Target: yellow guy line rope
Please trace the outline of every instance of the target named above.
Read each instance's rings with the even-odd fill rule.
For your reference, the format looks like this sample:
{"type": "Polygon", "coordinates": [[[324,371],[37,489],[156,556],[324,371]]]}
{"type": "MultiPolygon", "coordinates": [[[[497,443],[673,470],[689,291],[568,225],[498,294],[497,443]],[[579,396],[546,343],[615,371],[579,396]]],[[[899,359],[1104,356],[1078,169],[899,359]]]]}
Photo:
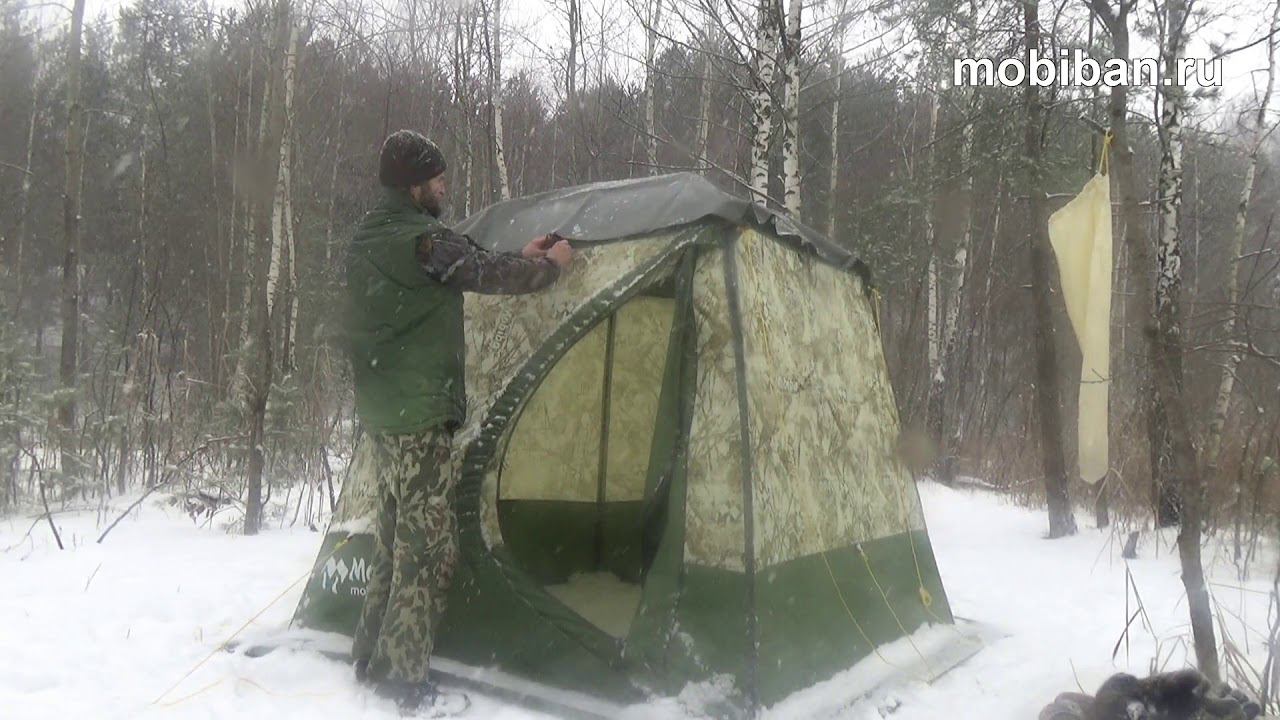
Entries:
{"type": "MultiPolygon", "coordinates": [[[[910,512],[904,492],[903,484],[898,483],[898,495],[903,512],[903,522],[907,533],[917,575],[918,585],[918,591],[924,610],[935,623],[950,628],[953,633],[966,640],[971,638],[958,630],[954,623],[948,623],[942,620],[932,609],[933,597],[925,587],[923,576],[914,539],[914,533],[910,526],[910,512]]],[[[976,635],[971,637],[985,646],[987,641],[976,635]]]]}
{"type": "Polygon", "coordinates": [[[954,622],[950,623],[945,622],[932,610],[933,598],[925,586],[914,539],[914,533],[910,525],[910,512],[904,492],[903,483],[898,483],[898,495],[903,512],[903,522],[907,533],[917,575],[918,585],[918,590],[923,608],[928,615],[938,624],[947,627],[955,634],[965,640],[976,639],[981,645],[986,646],[986,640],[979,635],[968,636],[960,632],[954,622]]]}
{"type": "Polygon", "coordinates": [[[918,582],[918,593],[923,607],[929,617],[939,624],[947,624],[932,611],[933,598],[930,592],[926,589],[914,539],[914,534],[910,524],[910,509],[907,503],[902,483],[897,483],[897,493],[903,513],[903,524],[908,538],[918,582]]]}
{"type": "MultiPolygon", "coordinates": [[[[820,550],[819,553],[840,603],[859,634],[879,659],[887,665],[899,671],[904,671],[902,667],[888,660],[870,638],[854,615],[840,587],[827,558],[827,550],[820,550]]],[[[866,566],[881,596],[903,635],[924,664],[927,672],[931,672],[926,658],[906,631],[886,597],[868,562],[866,566]]],[[[821,520],[813,524],[817,532],[820,547],[825,548],[830,547],[825,539],[821,520]]],[[[860,543],[854,545],[866,560],[860,543]]]]}
{"type": "Polygon", "coordinates": [[[189,694],[172,701],[161,703],[157,701],[153,701],[152,705],[158,705],[166,708],[175,706],[201,694],[221,684],[224,680],[220,679],[213,682],[189,694]]]}
{"type": "Polygon", "coordinates": [[[331,697],[335,693],[278,693],[274,692],[255,681],[249,678],[241,676],[236,676],[236,680],[244,683],[259,690],[267,695],[274,697],[291,698],[305,698],[303,697],[316,698],[331,697]]]}
{"type": "MultiPolygon", "coordinates": [[[[300,583],[311,577],[316,567],[321,566],[327,561],[352,539],[353,535],[349,535],[340,542],[324,557],[320,559],[300,577],[283,590],[265,606],[263,607],[175,682],[150,704],[155,705],[160,705],[162,700],[202,666],[220,652],[224,651],[235,638],[300,583]]],[[[171,704],[175,704],[206,691],[218,683],[216,682],[171,704]]]]}
{"type": "MultiPolygon", "coordinates": [[[[287,698],[314,698],[331,697],[334,693],[276,693],[253,680],[242,676],[236,676],[236,680],[255,688],[269,696],[287,698]]],[[[178,705],[206,692],[223,683],[226,678],[215,681],[189,694],[168,702],[160,703],[160,707],[169,708],[178,705]]]]}
{"type": "Polygon", "coordinates": [[[880,651],[876,644],[871,640],[854,615],[843,594],[839,587],[833,571],[826,557],[827,551],[823,550],[819,552],[841,605],[861,637],[868,645],[876,656],[887,665],[895,669],[901,670],[901,667],[889,661],[880,651]]]}
{"type": "Polygon", "coordinates": [[[905,628],[899,617],[889,601],[873,570],[868,558],[860,543],[856,547],[865,564],[867,571],[883,601],[901,632],[923,663],[927,674],[932,675],[932,670],[927,659],[918,647],[905,628]]]}
{"type": "MultiPolygon", "coordinates": [[[[856,618],[843,593],[828,560],[827,555],[828,550],[820,549],[818,554],[821,558],[836,595],[843,609],[862,639],[876,656],[887,665],[897,670],[903,670],[900,666],[891,662],[883,655],[856,618]]],[[[810,512],[809,519],[818,536],[819,548],[830,548],[824,537],[822,520],[810,512]]],[[[801,484],[800,488],[804,491],[806,498],[805,508],[812,509],[818,507],[811,488],[805,484],[801,484]]]]}

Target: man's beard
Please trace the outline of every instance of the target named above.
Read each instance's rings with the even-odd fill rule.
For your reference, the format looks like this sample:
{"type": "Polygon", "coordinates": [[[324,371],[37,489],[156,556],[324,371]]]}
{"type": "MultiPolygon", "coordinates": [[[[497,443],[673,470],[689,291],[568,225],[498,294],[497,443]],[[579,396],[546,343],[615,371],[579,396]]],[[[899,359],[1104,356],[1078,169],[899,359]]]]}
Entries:
{"type": "Polygon", "coordinates": [[[422,199],[422,209],[433,217],[439,219],[443,213],[443,203],[432,195],[428,195],[422,199]]]}
{"type": "Polygon", "coordinates": [[[410,195],[413,202],[420,210],[438,219],[442,217],[444,210],[444,202],[424,187],[419,186],[410,189],[410,195]]]}

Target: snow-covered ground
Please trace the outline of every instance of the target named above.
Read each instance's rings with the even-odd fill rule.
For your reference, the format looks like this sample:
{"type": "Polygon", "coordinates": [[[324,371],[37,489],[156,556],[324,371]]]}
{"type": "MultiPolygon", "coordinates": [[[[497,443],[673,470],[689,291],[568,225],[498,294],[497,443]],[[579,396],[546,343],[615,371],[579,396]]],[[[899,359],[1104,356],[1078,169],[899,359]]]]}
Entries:
{"type": "MultiPolygon", "coordinates": [[[[0,518],[0,718],[32,718],[394,718],[393,706],[358,687],[345,666],[308,653],[279,652],[257,659],[219,652],[184,679],[221,642],[265,608],[246,632],[284,626],[294,608],[303,578],[315,555],[321,535],[304,529],[271,529],[252,539],[196,525],[183,513],[154,497],[98,546],[99,518],[93,510],[54,516],[68,549],[59,552],[47,525],[28,516],[0,518]]],[[[999,635],[971,660],[930,684],[907,680],[857,699],[847,697],[854,683],[847,673],[775,706],[773,717],[835,717],[851,719],[1030,718],[1060,690],[1095,689],[1108,674],[1123,670],[1145,675],[1154,663],[1166,669],[1185,665],[1190,633],[1172,536],[1144,535],[1139,559],[1126,563],[1119,558],[1123,537],[1089,527],[1072,539],[1044,541],[1045,514],[1017,507],[986,491],[949,489],[925,482],[920,486],[933,543],[954,613],[992,627],[999,635]],[[1134,587],[1145,609],[1113,663],[1112,652],[1130,614],[1138,608],[1134,587]]],[[[1254,579],[1241,583],[1226,562],[1212,565],[1213,593],[1234,645],[1261,667],[1274,548],[1269,548],[1254,579]]],[[[546,718],[475,694],[469,718],[546,718]]],[[[671,715],[672,702],[638,710],[637,718],[671,715]]],[[[884,670],[864,665],[863,676],[884,670]]]]}

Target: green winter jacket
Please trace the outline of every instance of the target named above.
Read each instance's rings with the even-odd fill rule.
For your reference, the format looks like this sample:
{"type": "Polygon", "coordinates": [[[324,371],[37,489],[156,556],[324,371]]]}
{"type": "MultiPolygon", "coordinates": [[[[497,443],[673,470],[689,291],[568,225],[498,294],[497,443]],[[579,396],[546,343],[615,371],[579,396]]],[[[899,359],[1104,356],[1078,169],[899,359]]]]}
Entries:
{"type": "Polygon", "coordinates": [[[465,416],[466,402],[464,382],[465,351],[462,290],[439,283],[424,271],[414,253],[422,235],[446,228],[439,220],[418,210],[406,191],[386,189],[382,202],[362,219],[350,247],[347,270],[349,351],[353,367],[357,413],[367,430],[384,433],[411,433],[445,424],[461,425],[465,416]]]}

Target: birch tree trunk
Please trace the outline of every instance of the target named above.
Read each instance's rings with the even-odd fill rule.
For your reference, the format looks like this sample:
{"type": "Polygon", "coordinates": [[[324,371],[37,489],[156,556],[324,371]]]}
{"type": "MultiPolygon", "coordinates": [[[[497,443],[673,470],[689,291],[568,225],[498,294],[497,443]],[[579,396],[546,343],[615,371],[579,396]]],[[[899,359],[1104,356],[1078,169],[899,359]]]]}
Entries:
{"type": "MultiPolygon", "coordinates": [[[[995,199],[990,237],[990,243],[986,266],[981,309],[971,323],[971,327],[975,327],[974,338],[990,338],[992,325],[992,296],[993,280],[996,274],[996,258],[1001,232],[1001,210],[1003,206],[1005,178],[1002,171],[997,177],[994,195],[995,199]]],[[[980,425],[985,422],[989,399],[988,383],[992,365],[995,361],[995,349],[987,345],[981,359],[977,363],[977,377],[974,394],[977,404],[977,409],[971,412],[969,417],[962,416],[958,421],[958,427],[966,427],[970,417],[976,417],[980,425]]],[[[979,454],[983,451],[984,444],[979,446],[979,454]]],[[[983,458],[979,457],[979,465],[983,458]]]]}
{"type": "Polygon", "coordinates": [[[509,176],[505,153],[502,94],[503,85],[502,64],[502,0],[494,0],[494,11],[492,37],[493,77],[491,89],[491,99],[494,121],[494,149],[499,182],[499,193],[501,201],[511,199],[509,176]]]}
{"type": "MultiPolygon", "coordinates": [[[[1024,154],[1028,214],[1027,219],[1035,326],[1036,385],[1036,406],[1039,417],[1040,440],[1049,516],[1049,538],[1056,538],[1076,534],[1076,525],[1068,493],[1068,481],[1062,439],[1062,428],[1057,358],[1054,348],[1054,330],[1051,309],[1051,263],[1049,258],[1045,203],[1042,181],[1042,165],[1044,112],[1036,85],[1027,82],[1024,92],[1026,115],[1024,154]]],[[[1037,0],[1023,0],[1025,45],[1027,51],[1040,48],[1040,29],[1037,0]]]]}
{"type": "Polygon", "coordinates": [[[571,110],[575,107],[577,92],[577,57],[579,50],[578,46],[581,33],[581,18],[579,0],[569,0],[568,13],[569,46],[567,56],[566,89],[567,104],[571,110]]]}
{"type": "Polygon", "coordinates": [[[21,312],[25,297],[26,275],[23,271],[28,214],[30,210],[30,195],[35,132],[39,114],[39,80],[38,75],[33,87],[32,104],[28,130],[24,171],[21,188],[18,224],[15,241],[15,252],[12,269],[16,274],[16,297],[13,304],[13,317],[21,317],[21,312]]]}
{"type": "Polygon", "coordinates": [[[325,263],[326,273],[331,272],[333,267],[334,236],[336,221],[335,213],[336,207],[337,183],[338,170],[343,150],[342,138],[344,125],[343,120],[343,110],[345,105],[346,87],[344,82],[340,84],[337,111],[337,136],[334,148],[329,187],[329,196],[327,205],[325,251],[325,263]]]}
{"type": "Polygon", "coordinates": [[[801,176],[799,153],[799,105],[801,81],[799,59],[802,35],[801,22],[803,0],[791,0],[788,9],[785,43],[785,71],[783,154],[784,191],[783,200],[786,211],[795,220],[802,220],[801,176]]]}
{"type": "Polygon", "coordinates": [[[283,340],[283,355],[281,363],[281,371],[287,375],[297,369],[297,338],[299,311],[299,294],[296,256],[297,246],[295,233],[293,227],[293,215],[291,194],[292,180],[288,184],[289,189],[285,202],[285,232],[283,240],[285,244],[286,270],[287,274],[285,296],[286,303],[285,334],[283,340]]]}
{"type": "MultiPolygon", "coordinates": [[[[275,227],[276,207],[284,207],[280,194],[280,170],[286,144],[283,140],[284,108],[272,93],[271,102],[264,102],[264,112],[256,166],[261,180],[271,179],[275,196],[270,203],[263,197],[256,200],[254,230],[251,235],[257,246],[257,260],[253,268],[251,312],[252,318],[250,347],[245,349],[253,369],[248,380],[246,395],[249,451],[247,471],[244,531],[246,535],[257,534],[262,524],[262,484],[265,465],[265,416],[273,375],[273,355],[272,328],[275,282],[279,269],[275,227]]],[[[275,45],[284,56],[293,52],[285,43],[296,42],[296,30],[293,26],[289,4],[282,0],[276,9],[275,45]]],[[[288,57],[272,58],[270,75],[283,74],[288,57]]]]}
{"type": "Polygon", "coordinates": [[[74,0],[67,54],[67,120],[64,152],[66,157],[63,202],[63,232],[65,249],[62,274],[62,302],[61,306],[62,334],[59,371],[59,385],[63,396],[58,407],[59,424],[62,435],[60,442],[61,470],[66,477],[78,475],[80,471],[79,456],[75,443],[79,318],[79,228],[81,207],[79,181],[83,160],[82,152],[83,112],[80,95],[81,83],[81,46],[85,0],[74,0]]]}
{"type": "Polygon", "coordinates": [[[842,21],[835,44],[836,49],[833,65],[834,84],[831,117],[829,171],[827,234],[829,238],[835,239],[837,228],[837,205],[840,158],[839,130],[840,124],[840,113],[843,73],[844,69],[843,44],[845,27],[842,21]]]}
{"type": "Polygon", "coordinates": [[[568,22],[569,44],[567,56],[566,87],[566,118],[570,136],[568,144],[569,158],[569,170],[566,175],[571,183],[577,179],[578,150],[576,141],[576,124],[578,116],[577,77],[577,60],[582,29],[580,0],[568,0],[568,22]]]}
{"type": "MultiPolygon", "coordinates": [[[[1158,200],[1159,238],[1157,245],[1157,277],[1155,291],[1155,306],[1157,329],[1163,339],[1181,345],[1181,258],[1180,225],[1183,188],[1183,155],[1182,122],[1185,106],[1185,92],[1175,83],[1160,87],[1161,109],[1159,127],[1161,158],[1157,192],[1158,200]]],[[[1161,527],[1179,524],[1186,500],[1180,488],[1186,483],[1179,477],[1188,469],[1175,463],[1168,407],[1152,389],[1152,412],[1149,419],[1150,455],[1157,522],[1161,527]]],[[[1183,54],[1186,7],[1183,0],[1167,0],[1164,4],[1165,37],[1161,52],[1161,64],[1165,79],[1174,77],[1179,59],[1183,54]]],[[[1182,385],[1182,360],[1180,354],[1168,357],[1175,384],[1182,385]]]]}
{"type": "Polygon", "coordinates": [[[655,67],[658,28],[661,21],[663,0],[650,0],[650,11],[647,19],[645,61],[646,74],[645,81],[645,98],[644,103],[645,121],[647,172],[650,176],[658,174],[657,159],[656,97],[657,83],[655,67]]]}
{"type": "MultiPolygon", "coordinates": [[[[944,380],[942,364],[941,301],[940,274],[938,264],[938,243],[935,214],[936,210],[931,191],[926,193],[923,212],[924,239],[928,260],[926,275],[926,333],[928,368],[928,384],[926,394],[926,426],[939,463],[934,467],[934,474],[942,481],[949,479],[940,471],[942,463],[941,455],[943,415],[942,391],[944,380]]],[[[936,170],[940,84],[936,82],[935,65],[940,54],[938,48],[932,48],[926,66],[926,79],[928,102],[928,117],[927,152],[923,176],[926,188],[933,187],[936,170]]]]}
{"type": "MultiPolygon", "coordinates": [[[[945,311],[937,370],[933,375],[930,396],[933,402],[939,428],[937,438],[940,461],[938,469],[944,483],[949,484],[954,480],[960,425],[956,417],[950,429],[946,427],[946,394],[949,378],[956,382],[957,334],[959,315],[965,300],[969,250],[971,243],[974,222],[973,199],[974,173],[972,160],[977,97],[971,88],[964,91],[965,100],[963,104],[969,116],[963,120],[961,155],[963,231],[954,251],[949,287],[952,295],[945,311]]],[[[975,3],[970,2],[971,15],[970,30],[966,44],[966,57],[975,57],[977,12],[975,3]]]]}
{"type": "MultiPolygon", "coordinates": [[[[237,239],[240,235],[238,224],[238,209],[242,204],[239,195],[240,182],[239,173],[231,173],[230,184],[230,204],[226,243],[228,250],[227,273],[224,279],[222,304],[224,308],[222,327],[223,346],[222,351],[217,359],[223,367],[227,397],[237,398],[235,384],[236,378],[235,367],[227,368],[225,354],[230,348],[232,298],[234,291],[233,278],[243,276],[244,267],[236,267],[240,256],[237,239]]],[[[234,111],[234,128],[231,157],[238,158],[241,152],[242,124],[241,105],[242,98],[241,76],[238,72],[236,79],[236,95],[234,111]]],[[[236,337],[237,344],[243,335],[236,337]]],[[[246,112],[245,117],[251,116],[251,112],[246,112]]],[[[245,307],[241,305],[241,315],[245,307]]],[[[249,134],[246,127],[244,134],[249,134]]]]}
{"type": "MultiPolygon", "coordinates": [[[[205,35],[208,46],[206,55],[205,98],[206,120],[209,126],[210,160],[210,183],[209,194],[212,200],[214,220],[213,243],[202,243],[202,249],[208,266],[209,246],[214,244],[218,259],[217,268],[222,270],[222,218],[220,198],[218,191],[218,151],[213,80],[218,48],[213,29],[213,17],[211,12],[206,22],[205,35]]],[[[226,308],[218,308],[213,287],[213,272],[206,274],[207,292],[208,334],[210,373],[211,383],[216,387],[221,384],[220,352],[221,340],[218,335],[219,315],[226,312],[226,308]]]]}
{"type": "Polygon", "coordinates": [[[277,310],[282,314],[283,333],[280,365],[283,372],[287,373],[295,367],[294,346],[296,331],[296,276],[294,257],[293,217],[291,200],[292,188],[293,140],[294,113],[293,106],[295,82],[298,28],[296,23],[290,21],[289,36],[283,67],[283,118],[272,215],[272,257],[267,279],[268,291],[268,316],[274,318],[277,310]],[[286,273],[285,281],[281,284],[280,275],[282,271],[286,273]]]}
{"type": "Polygon", "coordinates": [[[757,40],[755,52],[755,67],[752,80],[756,86],[752,97],[753,135],[749,176],[750,188],[754,195],[753,200],[762,205],[767,205],[768,197],[770,158],[769,154],[774,106],[772,93],[776,62],[776,55],[780,32],[780,13],[777,0],[758,0],[757,40]]]}
{"type": "MultiPolygon", "coordinates": [[[[1262,144],[1268,135],[1266,116],[1275,81],[1275,58],[1276,42],[1274,36],[1268,40],[1267,49],[1268,67],[1266,84],[1255,117],[1248,162],[1235,217],[1231,250],[1228,255],[1227,290],[1228,316],[1223,336],[1230,340],[1234,338],[1240,315],[1239,263],[1244,251],[1244,241],[1249,209],[1254,191],[1256,172],[1262,144]]],[[[1242,352],[1234,349],[1228,356],[1221,375],[1205,446],[1206,477],[1213,480],[1218,474],[1222,435],[1229,409],[1237,371],[1242,361],[1242,352]]],[[[1280,20],[1280,2],[1276,2],[1273,8],[1271,27],[1276,27],[1280,20]]],[[[1238,508],[1242,497],[1240,488],[1237,483],[1235,503],[1238,508]]]]}
{"type": "Polygon", "coordinates": [[[455,28],[453,65],[454,73],[454,90],[463,129],[462,146],[462,160],[463,192],[462,213],[464,217],[470,214],[474,180],[472,143],[473,137],[473,109],[469,87],[471,72],[471,55],[473,49],[470,28],[467,24],[463,10],[459,9],[455,28]]]}
{"type": "MultiPolygon", "coordinates": [[[[1183,343],[1180,307],[1180,292],[1182,277],[1179,225],[1183,185],[1183,154],[1182,125],[1186,107],[1185,91],[1176,81],[1161,87],[1163,98],[1161,118],[1162,150],[1160,193],[1161,235],[1157,256],[1156,318],[1157,324],[1157,382],[1162,384],[1158,401],[1168,423],[1170,471],[1175,467],[1181,476],[1181,525],[1178,541],[1183,583],[1186,590],[1198,667],[1212,681],[1220,679],[1212,610],[1203,571],[1201,548],[1205,489],[1188,417],[1182,366],[1183,343]]],[[[1163,49],[1166,77],[1170,77],[1185,53],[1186,27],[1190,14],[1190,0],[1167,0],[1165,6],[1166,18],[1166,43],[1163,49]]]]}
{"type": "Polygon", "coordinates": [[[935,235],[933,231],[932,210],[925,208],[925,226],[927,246],[929,254],[926,272],[926,317],[925,324],[929,381],[926,400],[926,418],[930,438],[937,450],[941,439],[942,411],[940,404],[941,394],[935,394],[935,388],[940,388],[942,384],[941,351],[941,338],[939,318],[940,288],[935,235]]]}
{"type": "MultiPolygon", "coordinates": [[[[149,210],[148,195],[148,130],[144,121],[139,134],[139,168],[137,225],[133,241],[137,250],[139,312],[140,316],[139,328],[126,342],[132,345],[134,360],[132,377],[126,375],[126,380],[133,388],[132,410],[142,407],[139,435],[139,447],[142,451],[142,481],[147,488],[154,477],[153,453],[154,445],[154,423],[151,404],[154,397],[154,386],[149,348],[153,318],[149,311],[151,296],[151,256],[147,230],[149,210]]],[[[127,470],[127,460],[121,459],[121,474],[127,470]]]]}
{"type": "MultiPolygon", "coordinates": [[[[1167,335],[1151,305],[1142,312],[1131,313],[1144,319],[1143,335],[1146,340],[1148,358],[1153,370],[1153,393],[1168,413],[1174,461],[1185,472],[1182,526],[1178,543],[1183,582],[1186,588],[1198,669],[1211,680],[1217,681],[1220,675],[1211,612],[1200,555],[1202,485],[1197,456],[1186,412],[1185,400],[1170,357],[1182,351],[1176,334],[1167,335]]],[[[1128,134],[1127,110],[1128,86],[1118,85],[1111,89],[1108,110],[1113,138],[1112,157],[1113,171],[1120,188],[1125,224],[1124,240],[1132,272],[1134,303],[1152,302],[1156,297],[1147,270],[1152,264],[1146,225],[1143,221],[1128,134]]],[[[1129,59],[1128,11],[1132,6],[1122,1],[1114,11],[1106,0],[1091,0],[1091,7],[1109,29],[1116,58],[1129,59]]],[[[1176,21],[1169,26],[1181,30],[1186,14],[1186,6],[1180,3],[1172,9],[1176,21]]]]}
{"type": "MultiPolygon", "coordinates": [[[[260,260],[257,255],[260,249],[257,240],[265,225],[259,224],[263,216],[259,210],[262,203],[260,198],[254,196],[245,201],[245,221],[244,264],[247,277],[242,290],[241,313],[236,345],[238,349],[231,384],[232,398],[238,401],[244,398],[249,380],[249,360],[246,355],[254,342],[250,336],[254,296],[253,279],[261,274],[258,270],[260,260]]],[[[252,97],[253,67],[257,52],[250,50],[249,100],[247,111],[246,133],[257,140],[252,144],[259,159],[254,169],[262,170],[261,160],[267,136],[269,111],[272,105],[274,74],[274,54],[276,45],[274,35],[269,37],[266,53],[267,64],[259,113],[258,129],[255,135],[249,125],[253,114],[252,97]]]]}
{"type": "MultiPolygon", "coordinates": [[[[1254,130],[1246,172],[1236,213],[1232,245],[1228,258],[1229,262],[1227,296],[1228,316],[1223,336],[1229,341],[1234,341],[1240,315],[1239,264],[1244,253],[1244,239],[1255,182],[1257,166],[1262,145],[1269,134],[1266,115],[1275,82],[1275,37],[1268,39],[1267,53],[1268,61],[1267,80],[1254,122],[1254,130]]],[[[1221,442],[1230,406],[1236,375],[1243,358],[1241,351],[1235,348],[1227,357],[1219,383],[1205,445],[1206,480],[1212,480],[1219,475],[1221,442]]],[[[1232,512],[1235,526],[1234,558],[1239,562],[1243,552],[1240,540],[1244,516],[1244,476],[1241,472],[1233,486],[1232,512]]],[[[1273,7],[1271,27],[1276,27],[1280,19],[1280,0],[1273,7]]]]}
{"type": "MultiPolygon", "coordinates": [[[[946,412],[947,378],[955,379],[957,332],[960,322],[960,307],[964,305],[965,293],[965,279],[968,275],[969,263],[969,246],[973,239],[973,169],[969,167],[973,157],[973,122],[965,122],[964,143],[960,150],[960,163],[965,168],[963,193],[964,211],[964,229],[951,260],[951,300],[947,304],[937,356],[937,370],[933,374],[929,395],[931,399],[931,418],[936,418],[938,450],[942,461],[938,467],[943,483],[950,484],[955,478],[955,451],[960,439],[960,424],[957,420],[947,433],[946,412]]],[[[937,284],[937,273],[933,272],[931,282],[937,284]]],[[[970,110],[974,106],[970,100],[970,110]]]]}
{"type": "Polygon", "coordinates": [[[712,70],[711,53],[713,49],[713,28],[715,7],[714,0],[711,0],[712,4],[707,13],[701,41],[703,48],[701,63],[701,77],[699,93],[699,111],[695,152],[698,168],[705,174],[711,167],[708,144],[710,124],[710,107],[712,84],[712,70]]]}

